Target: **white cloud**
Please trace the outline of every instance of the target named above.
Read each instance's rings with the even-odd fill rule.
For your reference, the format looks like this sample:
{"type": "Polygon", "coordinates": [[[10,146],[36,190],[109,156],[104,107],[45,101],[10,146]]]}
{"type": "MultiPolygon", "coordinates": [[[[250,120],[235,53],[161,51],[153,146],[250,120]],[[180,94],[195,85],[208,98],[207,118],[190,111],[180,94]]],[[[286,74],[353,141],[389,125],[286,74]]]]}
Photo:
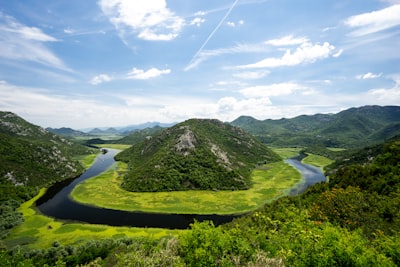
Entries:
{"type": "Polygon", "coordinates": [[[0,57],[13,60],[30,61],[42,64],[48,66],[64,70],[69,70],[59,58],[50,51],[44,44],[46,42],[54,42],[58,39],[44,33],[41,29],[34,27],[29,27],[18,22],[12,17],[0,12],[0,57]]]}
{"type": "Polygon", "coordinates": [[[246,97],[267,97],[276,96],[289,95],[297,91],[308,91],[310,90],[306,87],[301,85],[293,82],[287,82],[283,83],[279,83],[268,85],[259,85],[245,88],[240,90],[239,92],[246,97]]]}
{"type": "Polygon", "coordinates": [[[338,58],[343,52],[344,50],[343,49],[339,49],[336,53],[332,55],[334,58],[338,58]]]}
{"type": "Polygon", "coordinates": [[[389,88],[379,88],[370,90],[367,92],[367,96],[376,104],[389,105],[399,105],[400,101],[400,74],[396,74],[391,77],[395,83],[393,87],[389,88]]]}
{"type": "Polygon", "coordinates": [[[349,17],[344,23],[348,26],[357,29],[350,33],[354,36],[360,36],[369,34],[377,32],[391,28],[400,25],[400,4],[396,4],[389,7],[379,10],[367,13],[365,13],[349,17]]]}
{"type": "Polygon", "coordinates": [[[358,75],[355,77],[358,79],[373,79],[378,78],[382,76],[382,73],[378,74],[374,74],[374,73],[369,72],[364,74],[358,75]]]}
{"type": "Polygon", "coordinates": [[[197,17],[193,19],[189,24],[190,25],[196,25],[198,27],[202,25],[200,24],[203,24],[206,20],[203,18],[197,17]]]}
{"type": "Polygon", "coordinates": [[[262,70],[260,71],[244,71],[236,73],[233,74],[233,76],[237,78],[249,80],[260,79],[270,74],[270,71],[266,70],[262,70]]]}
{"type": "Polygon", "coordinates": [[[239,25],[239,26],[244,24],[244,20],[240,20],[236,22],[231,21],[227,21],[226,24],[227,26],[235,28],[233,27],[235,27],[239,25]]]}
{"type": "Polygon", "coordinates": [[[262,44],[237,44],[236,46],[230,47],[211,50],[203,50],[186,66],[184,70],[187,71],[196,67],[201,63],[209,59],[210,58],[220,56],[226,54],[230,54],[251,53],[262,52],[266,51],[266,46],[262,44]]]}
{"type": "Polygon", "coordinates": [[[166,74],[168,74],[172,71],[169,69],[160,70],[156,68],[152,68],[146,71],[140,69],[134,68],[127,74],[127,78],[130,79],[144,80],[157,77],[166,74]]]}
{"type": "Polygon", "coordinates": [[[287,49],[284,55],[280,58],[267,58],[258,62],[251,64],[239,66],[238,68],[244,69],[253,68],[271,68],[285,66],[293,66],[298,65],[304,63],[312,63],[320,59],[323,59],[329,57],[335,51],[335,47],[327,42],[324,42],[322,45],[318,44],[313,45],[313,44],[307,42],[300,46],[292,53],[290,49],[287,49]]]}
{"type": "Polygon", "coordinates": [[[177,37],[181,31],[184,25],[184,19],[174,14],[171,10],[167,8],[167,4],[165,0],[140,1],[138,0],[99,0],[99,4],[104,14],[109,17],[110,22],[115,26],[122,36],[129,35],[132,31],[141,39],[153,41],[168,41],[177,37]]]}
{"type": "Polygon", "coordinates": [[[112,80],[112,79],[109,75],[105,74],[101,74],[99,75],[98,75],[92,78],[89,82],[90,84],[95,85],[100,84],[104,82],[108,82],[112,80]]]}
{"type": "Polygon", "coordinates": [[[226,21],[227,26],[231,27],[235,27],[235,22],[228,21],[227,23],[226,21]]]}
{"type": "Polygon", "coordinates": [[[265,42],[267,45],[278,46],[283,46],[298,45],[303,44],[308,42],[308,40],[306,37],[302,37],[294,38],[293,35],[288,35],[281,38],[276,39],[272,39],[265,42]]]}

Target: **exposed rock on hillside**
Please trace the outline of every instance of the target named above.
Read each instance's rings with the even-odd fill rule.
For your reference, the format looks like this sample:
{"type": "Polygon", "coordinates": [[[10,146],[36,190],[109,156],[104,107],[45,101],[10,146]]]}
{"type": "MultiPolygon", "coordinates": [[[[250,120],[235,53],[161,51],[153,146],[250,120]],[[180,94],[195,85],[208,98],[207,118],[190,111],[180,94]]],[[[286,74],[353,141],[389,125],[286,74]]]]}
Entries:
{"type": "Polygon", "coordinates": [[[278,156],[242,129],[216,120],[198,119],[191,119],[167,129],[150,139],[146,140],[119,154],[116,159],[128,162],[130,166],[130,170],[124,178],[123,187],[130,191],[163,191],[197,189],[229,190],[246,189],[251,186],[251,172],[258,162],[279,160],[278,156]]]}

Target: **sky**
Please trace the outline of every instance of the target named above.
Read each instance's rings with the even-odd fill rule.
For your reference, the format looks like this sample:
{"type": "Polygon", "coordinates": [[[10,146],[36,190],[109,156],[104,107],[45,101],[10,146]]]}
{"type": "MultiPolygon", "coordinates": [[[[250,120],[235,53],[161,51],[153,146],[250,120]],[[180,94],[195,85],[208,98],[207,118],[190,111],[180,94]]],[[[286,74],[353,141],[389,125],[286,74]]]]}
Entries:
{"type": "Polygon", "coordinates": [[[116,127],[155,121],[165,123],[180,122],[190,118],[215,118],[224,121],[232,121],[242,115],[251,116],[259,120],[289,118],[304,114],[335,113],[348,108],[369,105],[400,105],[400,0],[326,0],[322,1],[300,0],[150,0],[57,0],[0,0],[0,110],[14,112],[30,122],[43,127],[70,127],[76,129],[95,127],[116,127]]]}

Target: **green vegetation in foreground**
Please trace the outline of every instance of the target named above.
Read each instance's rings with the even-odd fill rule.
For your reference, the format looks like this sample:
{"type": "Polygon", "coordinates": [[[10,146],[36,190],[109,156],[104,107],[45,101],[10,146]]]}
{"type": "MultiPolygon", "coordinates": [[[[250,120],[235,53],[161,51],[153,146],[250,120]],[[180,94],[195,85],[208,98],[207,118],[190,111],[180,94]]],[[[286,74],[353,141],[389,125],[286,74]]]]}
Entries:
{"type": "Polygon", "coordinates": [[[284,195],[301,180],[301,175],[291,166],[281,161],[280,162],[270,163],[259,169],[255,169],[252,174],[252,179],[254,184],[249,190],[223,191],[203,191],[199,190],[164,192],[129,192],[121,189],[120,185],[122,181],[122,174],[126,169],[126,164],[119,161],[115,167],[96,177],[88,180],[76,186],[72,193],[72,198],[76,201],[86,204],[107,208],[131,211],[192,214],[237,214],[251,211],[263,205],[264,204],[284,195]]]}
{"type": "Polygon", "coordinates": [[[19,245],[27,245],[33,248],[47,248],[53,246],[54,242],[64,245],[74,245],[86,243],[89,240],[98,240],[108,238],[122,238],[126,237],[130,238],[143,237],[155,240],[167,236],[176,235],[181,230],[174,230],[150,228],[115,227],[103,225],[98,225],[78,223],[65,223],[40,214],[34,207],[34,202],[45,193],[46,189],[41,189],[39,194],[30,200],[22,204],[18,210],[23,214],[25,221],[20,225],[14,228],[11,233],[4,242],[5,246],[10,248],[19,245]]]}

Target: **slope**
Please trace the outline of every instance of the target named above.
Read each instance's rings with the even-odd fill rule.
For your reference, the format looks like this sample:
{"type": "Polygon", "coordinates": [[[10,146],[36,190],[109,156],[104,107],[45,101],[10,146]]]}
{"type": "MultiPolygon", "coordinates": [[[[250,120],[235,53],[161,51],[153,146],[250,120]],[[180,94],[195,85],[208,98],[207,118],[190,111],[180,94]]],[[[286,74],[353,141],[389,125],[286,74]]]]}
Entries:
{"type": "Polygon", "coordinates": [[[116,159],[129,162],[130,170],[124,178],[123,187],[129,191],[167,191],[197,189],[229,190],[246,189],[251,186],[250,173],[258,162],[272,161],[279,160],[278,156],[240,128],[216,120],[198,119],[191,119],[164,130],[159,134],[133,146],[117,155],[116,159]]]}
{"type": "Polygon", "coordinates": [[[335,114],[325,114],[303,115],[288,119],[273,120],[269,119],[262,121],[249,117],[239,117],[230,124],[241,127],[250,133],[258,137],[261,141],[272,145],[285,146],[310,146],[314,145],[336,147],[361,147],[370,144],[379,143],[400,133],[399,127],[396,125],[400,123],[400,106],[365,106],[357,108],[351,108],[335,114]]]}

